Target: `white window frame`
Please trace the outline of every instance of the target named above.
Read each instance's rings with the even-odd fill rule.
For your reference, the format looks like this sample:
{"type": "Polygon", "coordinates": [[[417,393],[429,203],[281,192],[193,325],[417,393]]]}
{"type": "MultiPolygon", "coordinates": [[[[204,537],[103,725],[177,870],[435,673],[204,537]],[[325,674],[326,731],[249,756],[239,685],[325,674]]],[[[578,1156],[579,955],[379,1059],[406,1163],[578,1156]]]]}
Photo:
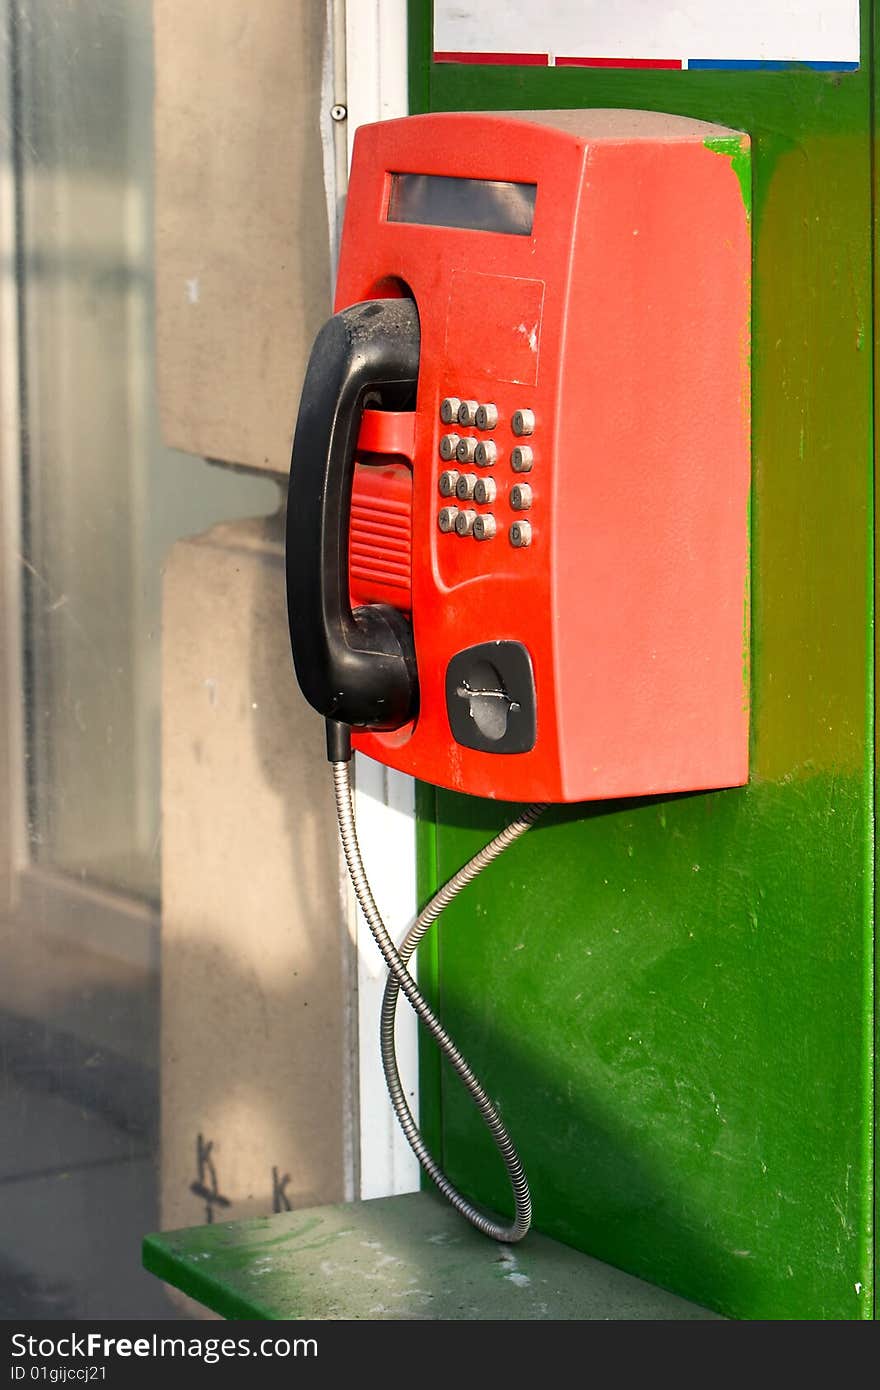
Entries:
{"type": "MultiPolygon", "coordinates": [[[[379,1055],[379,1018],[386,970],[366,924],[349,895],[349,915],[357,950],[359,1081],[360,1197],[367,1198],[417,1191],[419,1184],[419,1165],[400,1130],[388,1100],[379,1055]]],[[[336,61],[333,104],[346,106],[346,121],[337,123],[339,140],[345,139],[346,164],[350,162],[354,135],[359,125],[405,115],[408,111],[406,0],[349,0],[344,15],[345,61],[343,75],[336,61]]],[[[355,807],[359,835],[374,894],[392,935],[399,941],[417,911],[414,780],[361,756],[355,756],[355,807]]],[[[411,1109],[418,1117],[418,1044],[416,1018],[404,1001],[400,1009],[397,1034],[401,1075],[411,1109]]]]}

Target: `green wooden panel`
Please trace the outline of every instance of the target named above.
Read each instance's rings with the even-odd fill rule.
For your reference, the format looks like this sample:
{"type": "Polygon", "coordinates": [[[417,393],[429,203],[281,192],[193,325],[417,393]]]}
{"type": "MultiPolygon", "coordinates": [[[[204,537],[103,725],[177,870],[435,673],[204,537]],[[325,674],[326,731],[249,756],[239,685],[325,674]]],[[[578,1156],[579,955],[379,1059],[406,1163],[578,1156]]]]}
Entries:
{"type": "MultiPolygon", "coordinates": [[[[532,1178],[536,1226],[560,1239],[730,1315],[749,1318],[855,1319],[872,1317],[873,719],[871,15],[863,5],[863,66],[859,73],[618,71],[431,65],[429,5],[411,6],[411,100],[423,110],[616,106],[664,109],[745,129],[753,140],[754,305],[753,310],[752,717],[751,783],[744,790],[559,808],[478,881],[447,914],[420,970],[442,1016],[500,1103],[532,1178]]],[[[465,1098],[424,1047],[422,1114],[452,1177],[474,1196],[507,1210],[503,1173],[465,1098]]],[[[510,808],[424,789],[420,797],[421,889],[425,896],[496,830],[510,808]]]]}

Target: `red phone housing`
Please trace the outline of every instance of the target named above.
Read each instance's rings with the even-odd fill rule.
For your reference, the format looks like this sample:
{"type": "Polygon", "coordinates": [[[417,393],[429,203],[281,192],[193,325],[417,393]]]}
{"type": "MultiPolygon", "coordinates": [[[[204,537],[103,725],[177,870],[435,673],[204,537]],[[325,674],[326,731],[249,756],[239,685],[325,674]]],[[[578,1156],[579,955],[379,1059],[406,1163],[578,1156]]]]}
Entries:
{"type": "Polygon", "coordinates": [[[349,532],[352,603],[389,602],[412,615],[420,694],[415,722],[391,733],[355,731],[354,747],[384,763],[443,787],[486,797],[564,802],[739,785],[748,776],[750,452],[748,138],[740,132],[658,112],[588,110],[415,116],[364,127],[357,132],[339,266],[335,308],[376,297],[412,295],[420,319],[421,345],[416,409],[413,413],[364,412],[349,532]],[[526,653],[533,680],[531,746],[506,752],[506,718],[522,715],[517,690],[493,700],[492,644],[526,653]],[[457,221],[467,220],[472,191],[475,226],[393,220],[412,187],[419,216],[420,189],[451,188],[457,221]],[[534,207],[515,231],[487,229],[483,192],[506,184],[534,207]],[[449,470],[494,483],[494,500],[482,503],[441,496],[440,477],[449,470]],[[442,440],[449,434],[494,446],[494,462],[482,465],[441,459],[442,440]],[[444,400],[493,406],[494,428],[443,423],[444,400]],[[449,714],[457,699],[471,704],[486,737],[477,748],[449,714]],[[474,678],[450,677],[450,664],[475,646],[482,649],[474,678]],[[471,513],[457,530],[440,530],[445,507],[471,513]],[[531,449],[531,471],[515,472],[510,461],[516,447],[531,449]],[[481,514],[493,536],[479,541],[466,527],[481,514]],[[478,182],[440,186],[436,178],[478,182]]]}

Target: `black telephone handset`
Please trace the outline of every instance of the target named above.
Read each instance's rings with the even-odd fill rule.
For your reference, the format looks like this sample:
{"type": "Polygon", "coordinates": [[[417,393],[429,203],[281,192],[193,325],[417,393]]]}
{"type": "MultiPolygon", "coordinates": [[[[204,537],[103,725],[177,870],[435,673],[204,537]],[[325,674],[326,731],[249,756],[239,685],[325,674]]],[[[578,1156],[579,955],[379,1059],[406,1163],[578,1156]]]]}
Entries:
{"type": "Polygon", "coordinates": [[[383,409],[401,409],[413,404],[418,376],[420,337],[417,309],[410,299],[379,299],[355,304],[331,316],[317,336],[307,368],[293,445],[287,516],[286,563],[288,614],[294,664],[301,689],[311,704],[328,719],[328,741],[335,726],[394,730],[415,716],[418,704],[418,685],[411,621],[388,604],[372,604],[352,610],[349,593],[349,528],[356,448],[363,410],[368,403],[383,409]]]}

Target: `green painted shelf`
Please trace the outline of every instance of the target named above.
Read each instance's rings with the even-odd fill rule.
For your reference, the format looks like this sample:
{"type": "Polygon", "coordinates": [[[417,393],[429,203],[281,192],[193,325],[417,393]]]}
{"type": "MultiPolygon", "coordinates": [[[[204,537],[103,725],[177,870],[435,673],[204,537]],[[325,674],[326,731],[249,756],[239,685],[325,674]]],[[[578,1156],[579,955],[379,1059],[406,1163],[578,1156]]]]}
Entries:
{"type": "Polygon", "coordinates": [[[713,1313],[534,1232],[518,1247],[500,1246],[479,1235],[434,1193],[420,1193],[286,1213],[234,1223],[208,1225],[146,1237],[143,1264],[152,1273],[230,1320],[696,1320],[716,1318],[713,1313]]]}

